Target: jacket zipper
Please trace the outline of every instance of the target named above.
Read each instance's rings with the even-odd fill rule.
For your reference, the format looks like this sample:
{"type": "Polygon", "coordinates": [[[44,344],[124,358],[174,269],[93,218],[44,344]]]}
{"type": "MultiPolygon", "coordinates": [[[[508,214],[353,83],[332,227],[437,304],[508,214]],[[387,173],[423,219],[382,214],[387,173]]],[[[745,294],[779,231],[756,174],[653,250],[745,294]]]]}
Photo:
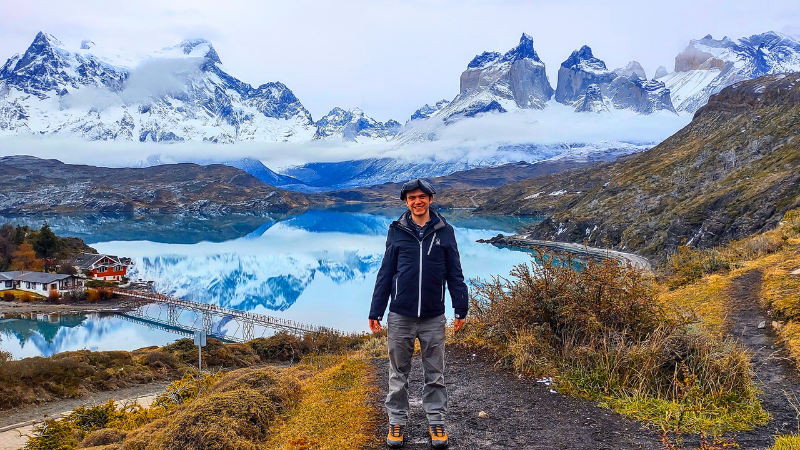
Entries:
{"type": "Polygon", "coordinates": [[[441,301],[444,302],[444,298],[445,286],[444,282],[442,282],[442,292],[441,301]]]}
{"type": "MultiPolygon", "coordinates": [[[[417,238],[416,234],[401,225],[398,224],[398,227],[404,230],[413,236],[419,241],[420,257],[419,265],[418,304],[418,317],[421,317],[422,283],[422,272],[423,256],[424,252],[423,245],[424,240],[428,235],[424,236],[421,240],[417,238]]],[[[434,232],[434,237],[435,239],[436,232],[434,232]]],[[[396,290],[395,297],[397,294],[397,286],[396,290]]],[[[397,279],[396,281],[396,287],[397,285],[397,279]]],[[[433,239],[431,245],[432,247],[433,239]]]]}
{"type": "Polygon", "coordinates": [[[430,246],[429,247],[427,254],[429,256],[431,252],[433,244],[434,244],[436,236],[436,231],[433,235],[430,246]]]}
{"type": "Polygon", "coordinates": [[[422,280],[423,248],[423,242],[424,238],[419,241],[419,253],[420,257],[419,266],[419,286],[418,309],[418,317],[421,317],[421,311],[422,289],[422,280]]]}
{"type": "Polygon", "coordinates": [[[399,277],[400,276],[396,277],[395,290],[395,295],[394,297],[396,301],[398,294],[398,285],[399,277]]]}

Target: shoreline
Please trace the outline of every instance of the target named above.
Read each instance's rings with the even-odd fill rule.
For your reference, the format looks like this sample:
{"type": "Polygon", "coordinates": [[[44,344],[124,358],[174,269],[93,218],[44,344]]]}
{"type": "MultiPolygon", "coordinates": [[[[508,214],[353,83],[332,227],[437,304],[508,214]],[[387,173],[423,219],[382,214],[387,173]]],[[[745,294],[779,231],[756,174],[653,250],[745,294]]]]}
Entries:
{"type": "Polygon", "coordinates": [[[646,271],[652,272],[652,263],[646,258],[637,254],[586,246],[581,244],[574,243],[531,239],[528,235],[523,235],[518,234],[509,236],[499,235],[487,240],[478,240],[477,242],[510,247],[520,249],[529,249],[535,247],[542,247],[550,250],[563,251],[588,256],[613,259],[625,263],[629,263],[635,268],[646,271]]]}
{"type": "Polygon", "coordinates": [[[33,301],[25,303],[17,301],[9,302],[0,302],[0,315],[5,314],[71,314],[88,313],[129,311],[133,309],[124,298],[115,298],[91,303],[87,301],[77,302],[60,302],[52,303],[41,301],[33,301]]]}

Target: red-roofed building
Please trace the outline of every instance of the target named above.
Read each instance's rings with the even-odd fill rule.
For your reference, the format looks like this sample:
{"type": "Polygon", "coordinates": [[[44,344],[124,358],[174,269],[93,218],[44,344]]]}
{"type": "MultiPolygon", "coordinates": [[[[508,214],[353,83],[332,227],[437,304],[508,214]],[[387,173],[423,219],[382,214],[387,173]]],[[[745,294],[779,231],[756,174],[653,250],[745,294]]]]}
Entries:
{"type": "Polygon", "coordinates": [[[81,253],[68,262],[91,278],[104,281],[120,281],[127,275],[127,269],[131,264],[131,260],[127,258],[110,255],[85,253],[81,253]]]}

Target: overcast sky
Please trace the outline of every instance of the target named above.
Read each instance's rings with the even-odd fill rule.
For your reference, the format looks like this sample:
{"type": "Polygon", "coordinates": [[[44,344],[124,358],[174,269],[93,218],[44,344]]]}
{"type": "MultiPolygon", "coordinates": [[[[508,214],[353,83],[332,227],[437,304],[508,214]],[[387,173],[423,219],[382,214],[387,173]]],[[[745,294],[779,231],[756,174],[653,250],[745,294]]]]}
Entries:
{"type": "Polygon", "coordinates": [[[558,67],[572,51],[587,43],[611,70],[633,60],[641,62],[650,78],[659,64],[672,71],[675,57],[691,40],[709,34],[737,38],[771,30],[800,36],[800,6],[797,0],[744,1],[686,0],[649,2],[645,1],[473,1],[469,0],[411,1],[353,0],[301,0],[250,2],[227,0],[140,0],[129,2],[50,0],[0,0],[0,61],[25,50],[39,30],[51,33],[70,47],[78,47],[81,39],[90,39],[103,47],[145,52],[171,46],[188,37],[204,37],[212,42],[229,73],[255,86],[270,81],[281,81],[289,87],[317,120],[335,106],[362,108],[367,114],[383,121],[392,118],[403,122],[421,105],[457,95],[460,74],[475,55],[484,51],[506,51],[516,45],[523,31],[533,36],[535,48],[546,65],[551,85],[555,86],[558,67]]]}

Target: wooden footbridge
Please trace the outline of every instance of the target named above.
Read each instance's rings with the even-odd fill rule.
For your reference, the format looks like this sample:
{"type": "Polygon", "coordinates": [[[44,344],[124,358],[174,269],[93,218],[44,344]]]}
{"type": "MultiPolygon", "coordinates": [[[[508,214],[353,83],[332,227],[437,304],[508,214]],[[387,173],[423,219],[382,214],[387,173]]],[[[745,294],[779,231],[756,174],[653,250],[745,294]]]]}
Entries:
{"type": "Polygon", "coordinates": [[[269,331],[284,332],[297,335],[320,332],[348,334],[335,329],[306,324],[290,320],[209,304],[199,303],[154,293],[111,288],[112,292],[128,300],[126,306],[131,308],[130,313],[123,314],[134,321],[140,322],[178,334],[188,334],[197,331],[205,331],[208,335],[235,342],[245,342],[264,335],[269,331]],[[185,315],[188,320],[193,320],[191,325],[180,321],[185,315]],[[262,331],[258,336],[256,328],[262,331]]]}

